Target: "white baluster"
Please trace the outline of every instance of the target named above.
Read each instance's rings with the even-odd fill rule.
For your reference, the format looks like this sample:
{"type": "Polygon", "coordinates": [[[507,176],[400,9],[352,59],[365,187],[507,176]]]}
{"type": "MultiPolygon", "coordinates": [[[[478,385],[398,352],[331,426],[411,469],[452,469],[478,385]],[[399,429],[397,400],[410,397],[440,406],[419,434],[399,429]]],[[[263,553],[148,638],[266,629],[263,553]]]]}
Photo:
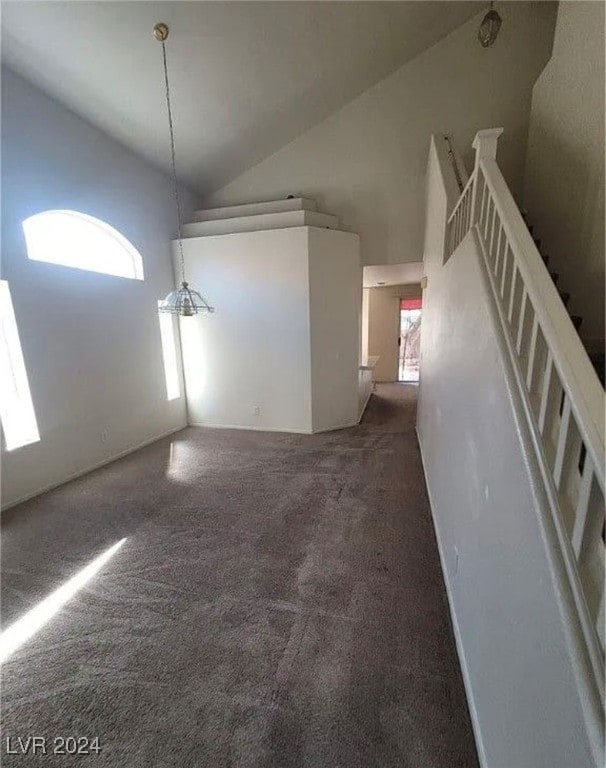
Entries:
{"type": "MultiPolygon", "coordinates": [[[[482,174],[478,168],[478,175],[474,186],[481,182],[478,180],[481,179],[482,187],[482,193],[479,218],[480,228],[481,230],[483,228],[485,221],[485,216],[487,216],[487,210],[489,198],[489,194],[487,185],[482,174]]],[[[472,205],[473,203],[473,194],[472,196],[472,205]]]]}
{"type": "Polygon", "coordinates": [[[522,285],[522,295],[520,308],[516,342],[516,350],[519,357],[521,351],[523,332],[524,332],[525,318],[527,307],[529,304],[527,293],[524,287],[522,285]]]}
{"type": "Polygon", "coordinates": [[[505,292],[507,275],[509,267],[509,263],[513,260],[513,255],[509,246],[506,236],[505,235],[504,239],[503,266],[502,271],[500,291],[500,295],[505,299],[505,292]]]}
{"type": "MultiPolygon", "coordinates": [[[[503,236],[503,228],[499,220],[498,230],[498,234],[496,238],[496,246],[494,249],[494,254],[493,271],[495,278],[495,282],[497,282],[499,274],[500,266],[500,257],[501,243],[503,236]]],[[[494,240],[494,232],[491,241],[490,248],[492,252],[494,240]]]]}
{"type": "Polygon", "coordinates": [[[543,435],[547,414],[547,410],[550,405],[553,407],[553,396],[555,393],[555,381],[553,359],[552,353],[548,349],[545,373],[538,418],[538,425],[540,433],[543,435]]]}
{"type": "Polygon", "coordinates": [[[531,392],[533,379],[535,357],[536,353],[537,343],[539,328],[538,320],[535,313],[533,321],[531,335],[528,357],[528,362],[526,374],[526,385],[529,392],[531,392]]]}
{"type": "Polygon", "coordinates": [[[507,312],[507,318],[510,325],[512,320],[514,302],[517,276],[517,271],[515,265],[515,261],[512,253],[512,265],[510,287],[510,291],[507,312]]]}
{"type": "Polygon", "coordinates": [[[492,218],[494,214],[494,203],[492,199],[489,194],[488,200],[486,220],[482,232],[484,241],[487,242],[488,232],[490,227],[490,223],[492,218]]]}
{"type": "Polygon", "coordinates": [[[590,457],[586,455],[576,508],[572,538],[573,549],[578,560],[587,538],[600,537],[601,533],[601,526],[604,520],[604,514],[599,491],[595,478],[594,468],[590,457]]]}
{"type": "Polygon", "coordinates": [[[605,598],[604,589],[602,588],[597,614],[596,628],[602,651],[604,651],[605,645],[606,624],[605,609],[605,598]]]}
{"type": "Polygon", "coordinates": [[[576,471],[581,443],[580,437],[572,416],[571,405],[570,398],[566,395],[565,397],[557,444],[553,473],[554,482],[557,489],[563,491],[567,488],[563,480],[564,475],[568,476],[569,471],[576,471]]]}

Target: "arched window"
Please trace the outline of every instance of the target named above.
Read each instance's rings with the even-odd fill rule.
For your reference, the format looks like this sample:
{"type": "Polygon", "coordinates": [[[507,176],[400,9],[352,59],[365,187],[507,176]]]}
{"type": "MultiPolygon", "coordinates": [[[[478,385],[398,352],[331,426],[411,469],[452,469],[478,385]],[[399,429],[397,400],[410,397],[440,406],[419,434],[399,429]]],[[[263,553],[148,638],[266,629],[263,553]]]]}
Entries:
{"type": "Polygon", "coordinates": [[[89,215],[67,210],[49,210],[30,217],[23,222],[23,226],[29,259],[90,271],[139,280],[144,280],[142,257],[130,242],[116,230],[104,222],[89,215]]]}

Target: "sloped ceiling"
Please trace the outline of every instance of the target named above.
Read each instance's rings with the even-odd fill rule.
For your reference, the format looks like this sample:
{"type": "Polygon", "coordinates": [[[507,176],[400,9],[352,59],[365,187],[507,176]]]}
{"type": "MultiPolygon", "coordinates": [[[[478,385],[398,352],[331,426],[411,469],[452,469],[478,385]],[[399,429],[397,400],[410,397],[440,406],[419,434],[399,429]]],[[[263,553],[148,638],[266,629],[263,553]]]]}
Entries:
{"type": "Polygon", "coordinates": [[[320,121],[452,31],[486,4],[472,2],[175,2],[76,2],[2,2],[2,59],[10,67],[73,110],[160,167],[169,170],[168,135],[160,46],[150,32],[158,20],[171,26],[167,46],[173,95],[179,179],[203,194],[219,188],[320,121]]]}

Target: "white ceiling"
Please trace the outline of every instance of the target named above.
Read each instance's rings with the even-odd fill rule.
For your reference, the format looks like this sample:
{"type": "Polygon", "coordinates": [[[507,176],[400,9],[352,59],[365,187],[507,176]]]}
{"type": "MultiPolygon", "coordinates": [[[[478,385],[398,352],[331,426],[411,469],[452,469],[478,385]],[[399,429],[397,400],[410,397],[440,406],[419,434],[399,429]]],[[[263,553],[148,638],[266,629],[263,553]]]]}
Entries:
{"type": "Polygon", "coordinates": [[[419,283],[424,273],[423,262],[411,262],[392,265],[366,266],[363,270],[363,287],[367,288],[381,286],[402,285],[414,283],[419,283]]]}
{"type": "Polygon", "coordinates": [[[179,177],[200,193],[217,189],[302,133],[467,20],[482,4],[472,2],[160,2],[141,0],[130,2],[60,1],[30,2],[8,1],[2,3],[2,57],[8,65],[51,95],[160,167],[169,169],[167,125],[160,46],[150,34],[156,21],[165,21],[171,28],[167,44],[173,99],[179,177]]]}

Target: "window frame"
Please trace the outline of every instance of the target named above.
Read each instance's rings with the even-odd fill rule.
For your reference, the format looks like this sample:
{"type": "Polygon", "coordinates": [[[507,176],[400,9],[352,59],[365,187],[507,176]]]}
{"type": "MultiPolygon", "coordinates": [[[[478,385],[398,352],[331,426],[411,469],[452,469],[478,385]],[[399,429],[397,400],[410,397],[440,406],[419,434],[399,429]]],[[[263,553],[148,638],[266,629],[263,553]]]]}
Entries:
{"type": "MultiPolygon", "coordinates": [[[[44,263],[109,276],[144,281],[144,266],[141,254],[128,239],[112,226],[106,222],[91,215],[68,209],[49,209],[32,215],[22,221],[22,227],[24,234],[28,259],[40,263],[44,263]],[[132,274],[118,274],[114,272],[95,268],[88,265],[81,265],[44,257],[37,241],[39,234],[34,232],[32,226],[54,216],[75,218],[80,224],[84,223],[90,226],[91,230],[110,238],[120,246],[132,270],[132,274]]],[[[50,237],[57,237],[51,233],[50,237]]],[[[55,243],[54,248],[59,248],[55,243]]]]}

